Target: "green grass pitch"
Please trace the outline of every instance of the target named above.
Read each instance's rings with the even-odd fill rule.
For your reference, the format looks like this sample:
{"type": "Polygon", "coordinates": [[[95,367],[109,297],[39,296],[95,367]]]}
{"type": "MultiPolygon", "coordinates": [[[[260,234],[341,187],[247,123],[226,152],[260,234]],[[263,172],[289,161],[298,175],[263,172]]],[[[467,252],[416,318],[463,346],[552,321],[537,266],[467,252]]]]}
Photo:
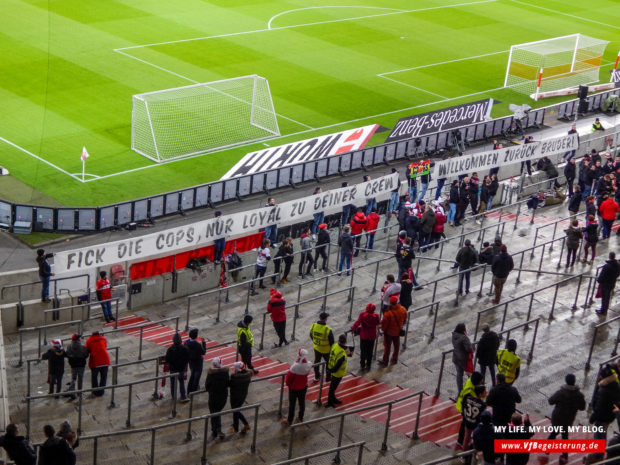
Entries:
{"type": "MultiPolygon", "coordinates": [[[[5,183],[0,177],[0,198],[29,202],[48,198],[65,205],[88,206],[129,199],[216,180],[248,151],[371,123],[392,127],[400,117],[487,97],[503,102],[493,110],[493,116],[508,114],[507,103],[533,103],[526,96],[502,88],[510,45],[580,32],[609,41],[600,78],[604,81],[620,47],[620,11],[617,0],[590,2],[579,0],[353,0],[325,0],[308,3],[300,0],[176,0],[170,3],[157,0],[3,0],[0,34],[0,48],[3,60],[0,76],[0,165],[6,166],[21,183],[5,183]],[[175,162],[158,165],[130,150],[131,124],[131,98],[134,94],[239,76],[255,74],[268,78],[283,137],[175,162]],[[82,167],[79,155],[84,145],[91,155],[86,164],[87,182],[80,182],[82,167]]],[[[381,143],[385,133],[374,136],[371,143],[381,143]]]]}

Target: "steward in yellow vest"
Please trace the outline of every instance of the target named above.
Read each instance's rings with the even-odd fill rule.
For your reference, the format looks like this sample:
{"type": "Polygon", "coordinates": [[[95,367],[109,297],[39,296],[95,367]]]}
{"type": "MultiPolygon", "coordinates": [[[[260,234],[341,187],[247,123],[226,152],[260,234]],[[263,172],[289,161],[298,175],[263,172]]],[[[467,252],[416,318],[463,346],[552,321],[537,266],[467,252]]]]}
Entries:
{"type": "MultiPolygon", "coordinates": [[[[309,334],[312,341],[315,355],[314,364],[318,364],[322,359],[327,362],[329,359],[330,350],[335,341],[332,330],[327,324],[328,313],[322,312],[319,316],[319,320],[311,325],[309,334]]],[[[315,381],[319,381],[320,377],[320,368],[317,366],[314,367],[315,377],[315,381]]],[[[329,380],[329,372],[326,379],[329,380]]]]}
{"type": "Polygon", "coordinates": [[[339,335],[338,343],[333,345],[330,352],[327,368],[331,376],[328,398],[326,407],[335,407],[343,402],[335,397],[335,392],[340,382],[347,372],[347,356],[350,356],[350,350],[346,344],[346,335],[339,335]]]}
{"type": "Polygon", "coordinates": [[[504,374],[506,379],[506,383],[511,384],[518,378],[520,371],[520,367],[521,361],[520,357],[515,354],[517,347],[517,342],[513,339],[508,340],[506,348],[498,350],[497,354],[498,364],[498,372],[504,374]]]}
{"type": "Polygon", "coordinates": [[[254,372],[254,374],[258,374],[260,372],[252,366],[252,348],[254,345],[254,340],[253,335],[250,329],[250,325],[254,318],[250,315],[245,315],[244,319],[237,324],[237,345],[239,354],[242,360],[246,365],[246,367],[254,372]]]}

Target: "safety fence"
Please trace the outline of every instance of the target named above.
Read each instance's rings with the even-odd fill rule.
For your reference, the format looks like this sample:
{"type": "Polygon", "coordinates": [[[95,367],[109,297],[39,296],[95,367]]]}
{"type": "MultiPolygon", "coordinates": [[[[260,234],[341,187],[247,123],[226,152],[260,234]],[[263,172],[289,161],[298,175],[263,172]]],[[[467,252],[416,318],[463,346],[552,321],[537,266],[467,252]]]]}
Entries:
{"type": "Polygon", "coordinates": [[[347,445],[341,446],[318,452],[283,461],[277,462],[273,465],[287,465],[302,462],[306,465],[310,465],[310,460],[315,458],[322,457],[326,455],[330,455],[336,452],[337,454],[331,462],[337,464],[341,463],[340,452],[351,449],[357,448],[358,450],[356,462],[357,465],[361,465],[363,457],[363,449],[366,441],[362,441],[347,445]]]}

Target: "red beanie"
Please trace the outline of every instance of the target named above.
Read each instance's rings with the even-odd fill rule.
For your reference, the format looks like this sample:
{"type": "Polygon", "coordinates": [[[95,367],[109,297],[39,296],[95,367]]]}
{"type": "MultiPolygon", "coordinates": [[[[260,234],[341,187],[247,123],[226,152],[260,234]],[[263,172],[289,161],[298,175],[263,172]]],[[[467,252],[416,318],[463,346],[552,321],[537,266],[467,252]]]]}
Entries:
{"type": "Polygon", "coordinates": [[[397,304],[399,299],[398,298],[397,296],[391,296],[389,300],[391,304],[397,304]]]}
{"type": "Polygon", "coordinates": [[[372,303],[368,303],[366,307],[366,311],[371,313],[375,311],[376,310],[376,306],[372,303]]]}

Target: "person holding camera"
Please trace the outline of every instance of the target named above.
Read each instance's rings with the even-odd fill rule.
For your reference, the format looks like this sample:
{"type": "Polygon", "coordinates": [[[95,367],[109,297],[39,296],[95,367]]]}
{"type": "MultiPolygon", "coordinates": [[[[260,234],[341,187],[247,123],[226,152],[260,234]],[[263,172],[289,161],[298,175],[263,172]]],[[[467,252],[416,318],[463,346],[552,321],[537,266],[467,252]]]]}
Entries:
{"type": "Polygon", "coordinates": [[[343,402],[340,399],[336,398],[335,393],[342,379],[345,375],[347,371],[347,357],[351,357],[352,353],[351,348],[346,346],[346,335],[343,334],[338,337],[338,343],[333,345],[330,352],[327,367],[329,373],[331,377],[326,407],[332,407],[334,408],[343,402]]]}
{"type": "Polygon", "coordinates": [[[392,295],[389,300],[390,304],[381,321],[381,328],[384,334],[384,350],[383,359],[377,363],[387,367],[392,345],[395,347],[391,359],[391,364],[396,364],[398,360],[399,349],[400,345],[400,336],[404,335],[403,327],[407,317],[407,311],[398,303],[399,299],[396,295],[392,295]]]}

